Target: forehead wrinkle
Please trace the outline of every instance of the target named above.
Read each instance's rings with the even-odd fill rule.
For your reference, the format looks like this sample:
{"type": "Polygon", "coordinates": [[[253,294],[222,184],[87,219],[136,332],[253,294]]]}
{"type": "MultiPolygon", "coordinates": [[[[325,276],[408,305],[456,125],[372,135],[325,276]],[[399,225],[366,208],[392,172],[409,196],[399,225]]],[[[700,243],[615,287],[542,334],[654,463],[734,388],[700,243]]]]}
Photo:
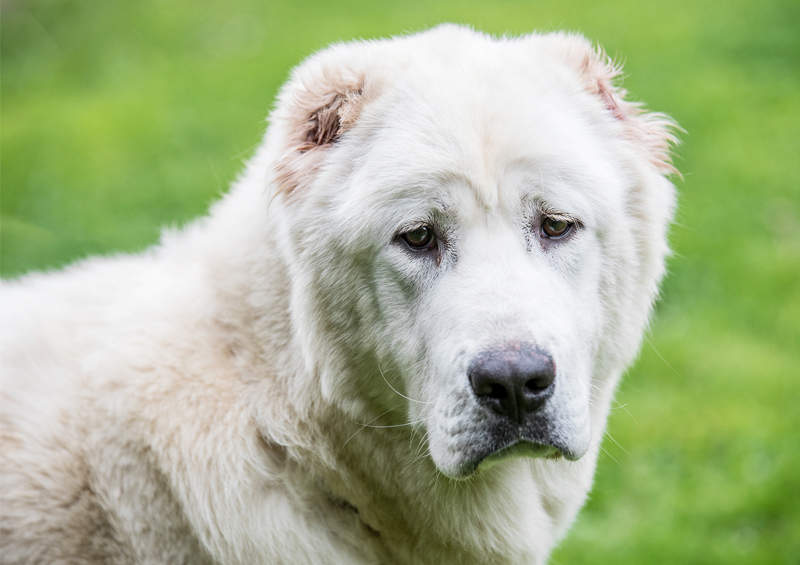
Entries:
{"type": "Polygon", "coordinates": [[[585,225],[590,226],[596,223],[597,214],[602,212],[608,204],[597,201],[598,192],[591,189],[598,180],[570,170],[539,164],[538,166],[516,167],[506,171],[506,178],[510,185],[515,186],[523,201],[534,203],[543,210],[576,216],[585,225]]]}
{"type": "Polygon", "coordinates": [[[486,178],[476,182],[475,178],[467,172],[454,170],[443,173],[440,177],[443,185],[466,187],[468,191],[472,194],[479,206],[487,210],[491,209],[496,206],[498,200],[497,191],[498,190],[497,183],[486,178]]]}
{"type": "MultiPolygon", "coordinates": [[[[488,209],[490,204],[481,195],[487,193],[483,186],[488,183],[477,183],[468,172],[454,168],[448,168],[438,171],[414,171],[404,175],[396,174],[384,177],[379,184],[382,187],[378,191],[370,190],[370,200],[375,199],[376,204],[382,200],[378,195],[388,192],[392,193],[394,202],[417,203],[440,210],[445,211],[453,207],[452,198],[465,191],[471,193],[482,207],[488,209]]],[[[495,188],[497,183],[491,183],[495,188]]]]}

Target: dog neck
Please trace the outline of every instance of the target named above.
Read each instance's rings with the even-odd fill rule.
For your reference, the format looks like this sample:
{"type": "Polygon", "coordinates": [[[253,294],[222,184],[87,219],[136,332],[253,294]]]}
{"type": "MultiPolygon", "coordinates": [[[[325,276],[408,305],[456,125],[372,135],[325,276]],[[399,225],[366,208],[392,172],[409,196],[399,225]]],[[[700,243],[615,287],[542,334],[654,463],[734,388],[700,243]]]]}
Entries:
{"type": "Polygon", "coordinates": [[[536,484],[534,478],[543,462],[521,459],[482,472],[466,480],[454,480],[444,476],[436,469],[430,457],[417,453],[415,439],[407,428],[366,429],[336,408],[329,407],[319,421],[329,423],[314,429],[313,448],[289,448],[290,455],[302,469],[314,470],[319,490],[323,490],[330,503],[357,515],[372,544],[378,544],[398,562],[533,562],[548,551],[558,535],[557,514],[561,511],[556,502],[539,493],[547,484],[536,484]],[[480,536],[464,536],[464,532],[480,532],[480,536]],[[502,548],[502,554],[494,552],[493,548],[502,548]]]}

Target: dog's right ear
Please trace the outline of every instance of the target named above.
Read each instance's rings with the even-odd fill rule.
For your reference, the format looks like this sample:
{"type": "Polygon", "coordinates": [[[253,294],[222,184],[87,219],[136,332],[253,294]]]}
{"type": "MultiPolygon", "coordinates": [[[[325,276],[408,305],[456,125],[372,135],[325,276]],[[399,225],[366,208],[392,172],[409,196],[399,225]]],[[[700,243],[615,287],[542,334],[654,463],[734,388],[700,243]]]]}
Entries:
{"type": "Polygon", "coordinates": [[[679,172],[672,165],[672,147],[679,142],[674,132],[681,129],[668,115],[657,112],[646,111],[642,104],[628,100],[627,91],[618,84],[622,69],[621,65],[615,62],[601,49],[579,34],[558,32],[533,37],[548,49],[554,56],[567,64],[579,77],[586,91],[597,98],[603,105],[608,113],[621,124],[626,137],[635,143],[638,148],[645,152],[650,163],[662,174],[670,174],[679,172]]]}
{"type": "Polygon", "coordinates": [[[363,75],[348,69],[331,65],[318,64],[312,59],[297,69],[279,97],[278,106],[270,118],[274,126],[278,124],[283,133],[281,141],[283,152],[275,164],[275,180],[278,192],[289,195],[309,184],[319,169],[327,151],[355,124],[365,101],[365,80],[363,75]]]}

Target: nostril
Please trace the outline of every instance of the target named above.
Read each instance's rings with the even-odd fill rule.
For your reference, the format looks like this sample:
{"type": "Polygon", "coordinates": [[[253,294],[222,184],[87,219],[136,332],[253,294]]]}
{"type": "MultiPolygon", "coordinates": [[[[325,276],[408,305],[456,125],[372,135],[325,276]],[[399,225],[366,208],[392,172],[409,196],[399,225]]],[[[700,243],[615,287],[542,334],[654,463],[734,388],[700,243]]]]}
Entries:
{"type": "Polygon", "coordinates": [[[541,390],[547,386],[542,386],[540,379],[530,379],[525,382],[525,389],[529,392],[537,392],[541,390]]]}
{"type": "Polygon", "coordinates": [[[539,393],[547,389],[552,384],[554,375],[550,373],[536,375],[535,376],[525,381],[524,386],[526,392],[531,393],[539,393]]]}
{"type": "Polygon", "coordinates": [[[498,383],[491,383],[487,396],[498,400],[502,400],[508,397],[508,392],[507,388],[502,385],[498,383]]]}
{"type": "Polygon", "coordinates": [[[478,397],[495,399],[500,400],[507,398],[509,396],[509,392],[505,385],[497,380],[493,375],[484,374],[477,372],[473,372],[471,376],[472,385],[475,393],[478,397]]]}

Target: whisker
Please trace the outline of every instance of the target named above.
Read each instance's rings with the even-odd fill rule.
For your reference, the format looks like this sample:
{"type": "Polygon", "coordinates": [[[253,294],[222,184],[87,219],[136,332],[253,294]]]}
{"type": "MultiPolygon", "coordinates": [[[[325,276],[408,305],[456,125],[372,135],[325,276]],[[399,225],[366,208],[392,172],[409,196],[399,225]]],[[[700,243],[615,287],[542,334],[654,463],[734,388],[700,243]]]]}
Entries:
{"type": "Polygon", "coordinates": [[[655,353],[664,364],[677,376],[681,376],[680,372],[672,365],[668,362],[666,358],[662,355],[650,338],[645,333],[644,339],[650,346],[655,353]]]}
{"type": "Polygon", "coordinates": [[[628,405],[627,403],[623,404],[615,403],[617,404],[610,409],[613,410],[623,410],[634,422],[634,423],[638,424],[638,420],[636,418],[630,410],[628,410],[628,405]]]}
{"type": "Polygon", "coordinates": [[[365,429],[365,427],[373,422],[377,421],[385,415],[392,411],[391,407],[371,420],[366,424],[362,424],[354,433],[349,436],[342,446],[344,448],[357,434],[365,429]]]}
{"type": "Polygon", "coordinates": [[[630,455],[630,453],[609,433],[611,432],[606,431],[605,434],[614,444],[622,450],[625,454],[630,455]]]}
{"type": "Polygon", "coordinates": [[[425,457],[430,454],[430,447],[427,441],[427,431],[420,439],[419,443],[415,451],[415,455],[414,462],[425,457]]]}
{"type": "Polygon", "coordinates": [[[416,455],[422,450],[424,443],[427,437],[427,431],[425,431],[421,434],[419,434],[417,429],[412,429],[412,433],[410,434],[409,445],[409,451],[413,451],[416,455]],[[416,446],[413,445],[416,440],[416,446]]]}
{"type": "Polygon", "coordinates": [[[395,389],[392,385],[387,379],[379,363],[378,366],[379,372],[384,381],[391,390],[398,395],[410,401],[419,403],[425,405],[431,403],[429,402],[421,401],[407,396],[400,392],[395,389]]]}
{"type": "Polygon", "coordinates": [[[400,427],[411,426],[422,423],[424,419],[417,420],[400,424],[386,425],[379,425],[361,424],[362,428],[384,429],[387,428],[396,428],[400,427]]]}
{"type": "Polygon", "coordinates": [[[420,434],[416,433],[416,430],[413,434],[417,440],[417,445],[413,450],[413,454],[404,465],[401,472],[404,474],[413,466],[421,460],[430,455],[430,447],[427,441],[428,433],[427,435],[427,430],[420,434]]]}
{"type": "Polygon", "coordinates": [[[600,445],[600,450],[614,462],[618,465],[620,465],[620,464],[619,460],[618,460],[605,449],[601,446],[600,445]]]}

